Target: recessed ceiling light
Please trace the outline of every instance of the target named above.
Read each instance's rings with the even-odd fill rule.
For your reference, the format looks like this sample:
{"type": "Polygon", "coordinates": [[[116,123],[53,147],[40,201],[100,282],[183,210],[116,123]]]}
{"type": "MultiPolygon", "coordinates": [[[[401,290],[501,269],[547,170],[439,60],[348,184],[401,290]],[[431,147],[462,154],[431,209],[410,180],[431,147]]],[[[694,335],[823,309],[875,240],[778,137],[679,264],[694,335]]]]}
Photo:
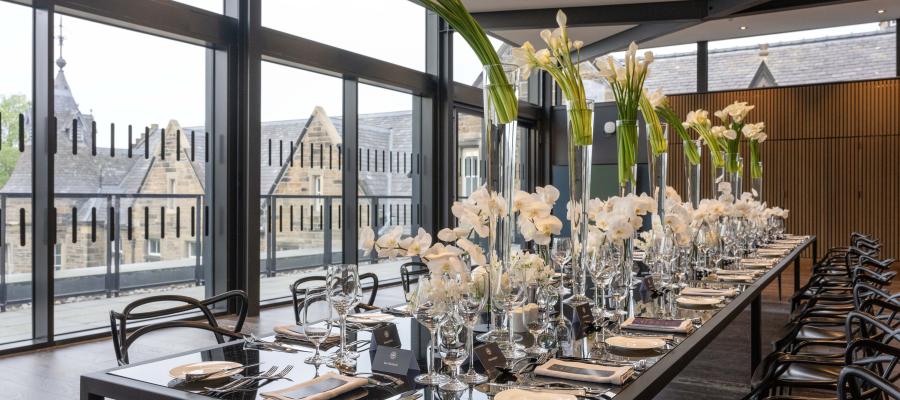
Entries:
{"type": "Polygon", "coordinates": [[[741,30],[745,30],[748,28],[745,26],[741,26],[740,28],[741,30]]]}
{"type": "Polygon", "coordinates": [[[885,12],[885,10],[884,9],[881,9],[877,10],[877,13],[880,14],[884,14],[885,12]]]}

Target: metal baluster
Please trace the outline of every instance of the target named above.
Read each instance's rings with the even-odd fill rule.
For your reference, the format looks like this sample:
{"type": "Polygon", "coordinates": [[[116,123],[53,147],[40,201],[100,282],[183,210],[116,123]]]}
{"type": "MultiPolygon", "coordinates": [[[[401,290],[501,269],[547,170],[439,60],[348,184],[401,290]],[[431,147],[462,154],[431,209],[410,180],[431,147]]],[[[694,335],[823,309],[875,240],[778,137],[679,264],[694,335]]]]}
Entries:
{"type": "Polygon", "coordinates": [[[324,224],[323,235],[324,235],[323,264],[327,265],[332,263],[332,229],[331,225],[332,217],[332,197],[325,197],[324,210],[324,224]]]}
{"type": "Polygon", "coordinates": [[[200,209],[202,202],[202,196],[197,196],[195,200],[195,205],[191,209],[191,233],[192,237],[195,237],[194,245],[195,261],[195,284],[198,286],[203,284],[203,268],[201,263],[202,239],[199,235],[195,235],[195,231],[194,227],[196,223],[199,227],[199,211],[195,217],[195,211],[200,209]]]}
{"type": "Polygon", "coordinates": [[[6,195],[0,194],[0,312],[5,312],[8,299],[6,279],[6,261],[7,259],[6,254],[8,250],[4,229],[6,225],[6,195]]]}

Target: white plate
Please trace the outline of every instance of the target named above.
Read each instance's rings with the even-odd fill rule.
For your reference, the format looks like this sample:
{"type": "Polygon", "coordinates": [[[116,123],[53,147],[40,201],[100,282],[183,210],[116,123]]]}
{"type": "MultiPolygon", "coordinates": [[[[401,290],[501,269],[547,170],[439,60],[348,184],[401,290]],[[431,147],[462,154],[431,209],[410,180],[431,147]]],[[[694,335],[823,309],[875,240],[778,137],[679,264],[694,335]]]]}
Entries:
{"type": "Polygon", "coordinates": [[[395,320],[396,316],[390,314],[384,313],[362,313],[348,316],[346,321],[365,324],[378,324],[384,322],[389,322],[395,320]]]}
{"type": "Polygon", "coordinates": [[[690,307],[705,306],[709,306],[716,305],[722,302],[722,298],[716,297],[701,297],[685,296],[681,296],[676,299],[676,302],[680,305],[690,307]]]}
{"type": "Polygon", "coordinates": [[[243,369],[234,369],[229,371],[223,371],[230,369],[243,366],[239,363],[223,361],[207,361],[183,365],[173,368],[169,371],[169,375],[173,378],[178,379],[185,379],[186,374],[206,374],[218,371],[222,372],[211,376],[203,380],[216,380],[232,376],[241,373],[243,369]]]}
{"type": "Polygon", "coordinates": [[[498,393],[494,397],[495,400],[577,400],[576,396],[568,394],[548,392],[542,392],[528,391],[520,389],[508,389],[498,393]]]}
{"type": "Polygon", "coordinates": [[[666,341],[660,338],[654,337],[615,336],[605,339],[606,344],[612,347],[629,350],[653,350],[665,347],[666,341]]]}

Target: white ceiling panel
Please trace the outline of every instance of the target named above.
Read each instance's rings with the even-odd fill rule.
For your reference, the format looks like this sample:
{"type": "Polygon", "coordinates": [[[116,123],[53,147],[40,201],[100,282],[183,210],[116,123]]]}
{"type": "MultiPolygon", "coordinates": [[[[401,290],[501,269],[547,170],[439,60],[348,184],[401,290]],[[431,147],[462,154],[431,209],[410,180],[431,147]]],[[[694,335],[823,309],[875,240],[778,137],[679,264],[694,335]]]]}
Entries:
{"type": "Polygon", "coordinates": [[[691,43],[704,40],[711,41],[780,33],[874,22],[900,18],[900,0],[869,0],[842,4],[810,8],[709,21],[681,31],[670,34],[648,42],[642,43],[642,47],[655,47],[691,43]],[[877,13],[879,9],[886,11],[882,14],[877,13]],[[745,26],[747,30],[741,30],[740,26],[745,26]]]}
{"type": "Polygon", "coordinates": [[[672,0],[463,0],[464,4],[470,12],[481,12],[511,10],[554,8],[574,7],[604,5],[646,3],[668,1],[672,0]]]}
{"type": "MultiPolygon", "coordinates": [[[[571,40],[581,40],[586,44],[605,38],[633,27],[635,25],[619,25],[615,26],[568,27],[568,33],[571,40]]],[[[525,30],[513,30],[493,31],[492,33],[499,37],[515,44],[520,45],[526,41],[531,41],[536,48],[542,48],[546,46],[540,36],[540,30],[523,29],[525,30]]]]}

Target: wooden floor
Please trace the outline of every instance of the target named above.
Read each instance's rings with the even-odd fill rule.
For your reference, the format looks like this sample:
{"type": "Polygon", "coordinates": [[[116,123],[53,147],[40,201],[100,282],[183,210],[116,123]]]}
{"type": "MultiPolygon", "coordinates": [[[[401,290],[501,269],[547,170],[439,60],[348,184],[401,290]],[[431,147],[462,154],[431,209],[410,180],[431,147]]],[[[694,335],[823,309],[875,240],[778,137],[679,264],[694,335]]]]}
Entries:
{"type": "MultiPolygon", "coordinates": [[[[76,399],[79,393],[80,374],[116,366],[110,339],[100,339],[94,341],[12,356],[0,359],[0,389],[4,400],[25,399],[76,399]]],[[[750,371],[749,348],[749,310],[740,316],[659,395],[657,399],[696,399],[698,395],[705,399],[730,399],[739,398],[748,392],[750,371]]],[[[764,352],[768,350],[768,344],[786,320],[788,313],[787,300],[793,288],[793,269],[789,268],[783,275],[783,300],[779,301],[776,281],[764,291],[762,320],[764,352]]],[[[215,342],[191,330],[176,335],[166,332],[165,341],[148,337],[137,344],[132,353],[135,361],[187,350],[215,342]]],[[[269,334],[274,326],[293,322],[291,307],[266,308],[259,317],[248,320],[248,329],[258,334],[269,334]]],[[[399,286],[379,291],[377,305],[392,305],[404,301],[399,286]]],[[[808,265],[804,264],[803,277],[808,276],[808,265]]]]}

